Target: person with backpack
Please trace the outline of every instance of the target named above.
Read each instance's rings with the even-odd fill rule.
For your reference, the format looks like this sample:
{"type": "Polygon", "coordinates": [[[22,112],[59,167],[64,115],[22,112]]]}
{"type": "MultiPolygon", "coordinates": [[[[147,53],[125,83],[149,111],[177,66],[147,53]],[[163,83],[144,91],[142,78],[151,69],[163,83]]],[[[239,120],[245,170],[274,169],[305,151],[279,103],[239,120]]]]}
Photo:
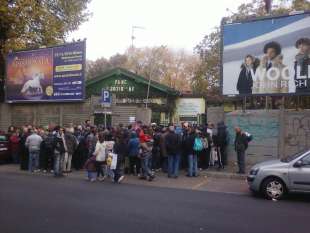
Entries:
{"type": "Polygon", "coordinates": [[[203,141],[202,134],[200,130],[196,130],[195,135],[194,143],[193,148],[194,153],[193,156],[193,165],[194,169],[193,176],[197,177],[198,175],[198,159],[201,154],[202,150],[203,152],[204,146],[203,141]]]}
{"type": "Polygon", "coordinates": [[[176,178],[178,177],[179,167],[180,158],[181,140],[181,136],[175,133],[175,128],[172,124],[172,126],[169,126],[169,133],[166,135],[165,140],[166,149],[168,157],[168,177],[171,178],[176,178]]]}
{"type": "Polygon", "coordinates": [[[188,160],[188,171],[187,176],[190,177],[197,176],[198,174],[197,156],[197,152],[196,154],[194,150],[195,137],[196,139],[195,131],[192,127],[188,127],[187,131],[187,135],[183,143],[184,152],[187,156],[188,160]]]}
{"type": "Polygon", "coordinates": [[[235,129],[236,135],[234,144],[235,146],[235,150],[237,154],[237,159],[239,170],[237,173],[240,174],[245,174],[245,151],[247,150],[248,146],[248,139],[245,133],[243,132],[242,131],[240,127],[235,127],[235,129]]]}
{"type": "Polygon", "coordinates": [[[134,175],[138,175],[140,173],[140,169],[141,165],[139,157],[139,148],[140,144],[139,139],[135,131],[132,131],[131,133],[131,137],[128,143],[128,153],[130,166],[129,173],[134,175]]]}

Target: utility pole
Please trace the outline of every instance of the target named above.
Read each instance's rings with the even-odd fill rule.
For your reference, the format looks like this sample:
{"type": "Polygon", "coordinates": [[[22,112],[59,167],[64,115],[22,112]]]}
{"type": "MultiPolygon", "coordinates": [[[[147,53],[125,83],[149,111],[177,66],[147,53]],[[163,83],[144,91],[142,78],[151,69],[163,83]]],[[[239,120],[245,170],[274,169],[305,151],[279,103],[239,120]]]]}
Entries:
{"type": "Polygon", "coordinates": [[[264,0],[265,4],[265,9],[267,14],[270,15],[271,14],[272,4],[272,0],[264,0]]]}
{"type": "Polygon", "coordinates": [[[132,26],[131,37],[131,48],[134,48],[134,41],[136,38],[134,34],[135,30],[136,29],[140,29],[145,30],[145,28],[140,26],[132,26]]]}

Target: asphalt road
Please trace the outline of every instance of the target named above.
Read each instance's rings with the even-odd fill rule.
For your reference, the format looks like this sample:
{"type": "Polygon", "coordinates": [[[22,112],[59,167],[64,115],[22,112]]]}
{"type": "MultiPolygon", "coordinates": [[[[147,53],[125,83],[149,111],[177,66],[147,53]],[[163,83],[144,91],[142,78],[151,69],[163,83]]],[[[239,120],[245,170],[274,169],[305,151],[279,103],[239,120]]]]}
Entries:
{"type": "Polygon", "coordinates": [[[89,183],[82,180],[66,178],[62,179],[37,175],[28,175],[0,173],[0,233],[7,233],[152,233],[199,233],[203,232],[216,233],[309,233],[310,200],[287,200],[275,202],[253,197],[249,195],[242,195],[153,187],[124,184],[113,184],[108,181],[104,183],[89,183]]]}

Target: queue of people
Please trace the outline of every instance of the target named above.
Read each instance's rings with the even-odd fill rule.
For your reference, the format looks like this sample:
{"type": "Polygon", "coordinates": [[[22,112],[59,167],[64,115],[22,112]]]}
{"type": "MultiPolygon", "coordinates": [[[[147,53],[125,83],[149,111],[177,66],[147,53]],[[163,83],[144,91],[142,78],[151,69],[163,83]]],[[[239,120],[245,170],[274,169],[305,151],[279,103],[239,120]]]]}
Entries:
{"type": "MultiPolygon", "coordinates": [[[[45,128],[28,125],[19,129],[12,126],[8,131],[11,152],[14,163],[20,163],[20,169],[34,172],[53,173],[55,177],[62,177],[72,171],[72,167],[76,170],[85,169],[88,181],[104,181],[108,176],[115,182],[120,183],[126,174],[134,175],[142,179],[150,181],[154,180],[156,172],[161,171],[167,173],[168,178],[178,178],[180,169],[186,169],[188,177],[198,177],[201,170],[216,166],[219,170],[224,169],[227,164],[227,148],[230,138],[227,128],[223,122],[218,123],[216,128],[211,122],[204,127],[190,124],[185,122],[180,127],[172,124],[167,127],[158,126],[154,123],[150,125],[144,125],[140,121],[125,127],[121,124],[114,128],[97,127],[90,124],[90,120],[85,123],[77,126],[71,125],[66,128],[58,126],[50,126],[45,128]]],[[[235,150],[238,156],[239,173],[245,173],[244,156],[248,141],[246,137],[240,128],[236,128],[235,150]]]]}

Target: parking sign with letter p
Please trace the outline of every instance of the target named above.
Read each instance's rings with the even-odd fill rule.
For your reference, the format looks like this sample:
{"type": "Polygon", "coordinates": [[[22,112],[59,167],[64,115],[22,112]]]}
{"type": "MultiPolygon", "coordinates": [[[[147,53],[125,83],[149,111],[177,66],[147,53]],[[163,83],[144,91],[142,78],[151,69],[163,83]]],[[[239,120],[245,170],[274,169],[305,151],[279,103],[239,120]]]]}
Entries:
{"type": "Polygon", "coordinates": [[[102,89],[101,101],[101,105],[102,104],[105,106],[110,106],[111,104],[111,93],[107,90],[102,89]]]}

